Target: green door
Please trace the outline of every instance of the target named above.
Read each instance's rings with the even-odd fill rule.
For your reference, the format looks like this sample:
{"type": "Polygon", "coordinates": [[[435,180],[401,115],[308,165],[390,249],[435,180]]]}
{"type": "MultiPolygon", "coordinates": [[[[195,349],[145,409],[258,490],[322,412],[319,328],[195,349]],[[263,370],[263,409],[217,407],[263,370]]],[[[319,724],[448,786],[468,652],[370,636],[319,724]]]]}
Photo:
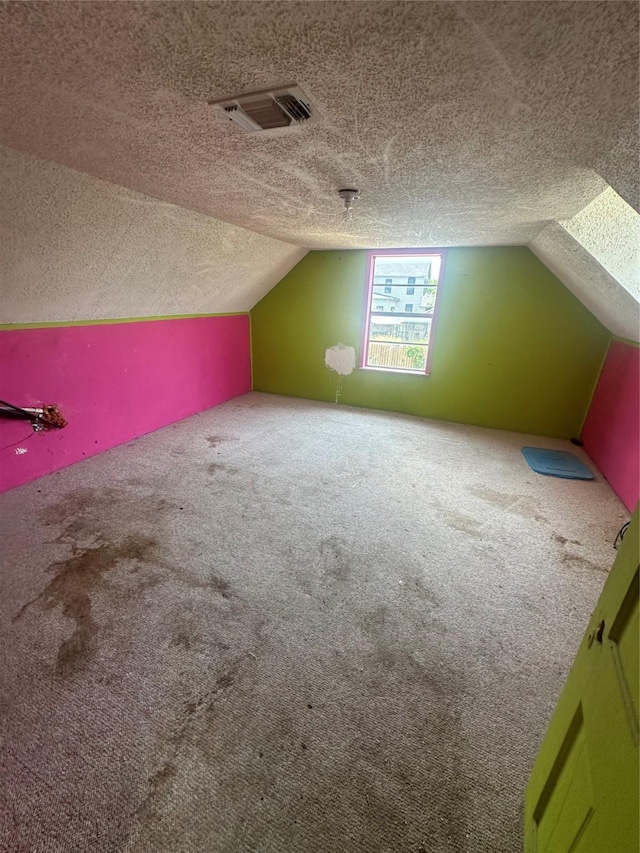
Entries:
{"type": "Polygon", "coordinates": [[[536,760],[525,794],[525,853],[639,853],[639,607],[639,511],[637,507],[632,522],[622,543],[582,642],[536,760]]]}

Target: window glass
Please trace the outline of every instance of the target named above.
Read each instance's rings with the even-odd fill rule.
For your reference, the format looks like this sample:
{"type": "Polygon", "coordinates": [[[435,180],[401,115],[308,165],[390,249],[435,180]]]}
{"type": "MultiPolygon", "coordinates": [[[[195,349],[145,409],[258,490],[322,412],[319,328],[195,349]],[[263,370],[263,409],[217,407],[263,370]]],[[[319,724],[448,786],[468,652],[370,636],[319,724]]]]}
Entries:
{"type": "Polygon", "coordinates": [[[380,254],[373,252],[372,257],[369,307],[367,325],[365,332],[365,367],[422,372],[427,371],[432,340],[432,325],[438,292],[442,256],[438,254],[380,254]],[[422,286],[414,287],[417,280],[422,286]]]}

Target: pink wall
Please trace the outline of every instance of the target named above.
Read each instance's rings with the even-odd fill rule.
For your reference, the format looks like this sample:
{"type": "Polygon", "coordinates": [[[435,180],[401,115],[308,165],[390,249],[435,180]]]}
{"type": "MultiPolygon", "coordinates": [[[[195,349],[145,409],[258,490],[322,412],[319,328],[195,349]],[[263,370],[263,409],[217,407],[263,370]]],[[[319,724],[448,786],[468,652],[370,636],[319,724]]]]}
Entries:
{"type": "Polygon", "coordinates": [[[640,348],[616,341],[612,341],[586,420],[582,435],[585,449],[628,509],[633,512],[640,496],[640,348]]]}
{"type": "Polygon", "coordinates": [[[21,406],[56,403],[70,424],[64,430],[33,433],[28,422],[0,419],[0,492],[24,483],[220,403],[250,390],[251,384],[249,315],[229,315],[113,324],[23,329],[0,331],[0,398],[21,406]]]}

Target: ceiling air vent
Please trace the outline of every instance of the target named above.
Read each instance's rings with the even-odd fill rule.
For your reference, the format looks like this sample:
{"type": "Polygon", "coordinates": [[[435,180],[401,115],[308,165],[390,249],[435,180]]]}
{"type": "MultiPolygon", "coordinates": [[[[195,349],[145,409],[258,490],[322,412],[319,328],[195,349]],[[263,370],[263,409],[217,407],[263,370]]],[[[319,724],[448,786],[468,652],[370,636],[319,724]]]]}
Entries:
{"type": "Polygon", "coordinates": [[[209,101],[210,104],[222,110],[227,117],[248,133],[286,128],[314,121],[318,117],[315,108],[301,89],[296,84],[275,89],[263,90],[217,101],[209,101]]]}

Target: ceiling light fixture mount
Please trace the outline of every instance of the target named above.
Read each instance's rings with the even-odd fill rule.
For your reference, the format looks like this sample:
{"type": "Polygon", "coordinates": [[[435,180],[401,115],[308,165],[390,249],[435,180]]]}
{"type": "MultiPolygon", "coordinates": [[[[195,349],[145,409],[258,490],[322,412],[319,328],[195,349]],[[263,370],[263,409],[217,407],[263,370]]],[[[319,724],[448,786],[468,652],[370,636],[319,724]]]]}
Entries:
{"type": "Polygon", "coordinates": [[[359,198],[360,195],[359,190],[352,188],[339,189],[338,194],[344,203],[344,217],[346,222],[351,221],[353,214],[353,210],[355,203],[359,198]]]}

